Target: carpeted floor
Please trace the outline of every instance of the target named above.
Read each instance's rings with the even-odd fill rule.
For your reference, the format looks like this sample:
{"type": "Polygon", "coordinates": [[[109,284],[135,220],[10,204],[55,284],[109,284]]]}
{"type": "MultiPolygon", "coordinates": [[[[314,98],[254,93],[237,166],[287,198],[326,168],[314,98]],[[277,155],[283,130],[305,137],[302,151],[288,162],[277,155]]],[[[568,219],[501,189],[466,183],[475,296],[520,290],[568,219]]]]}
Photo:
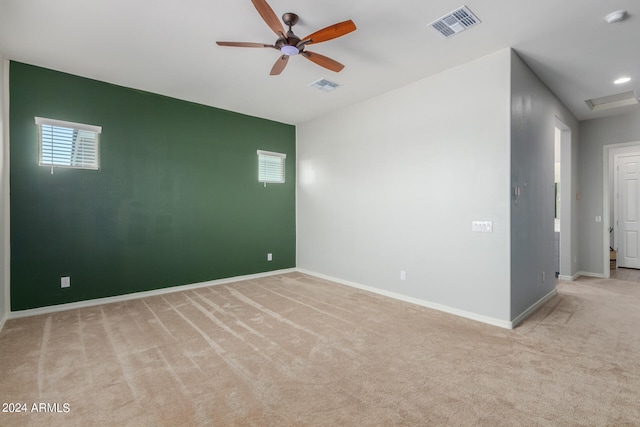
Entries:
{"type": "Polygon", "coordinates": [[[512,332],[296,273],[34,317],[10,320],[0,334],[0,399],[4,410],[27,409],[20,413],[0,412],[0,425],[69,426],[201,426],[395,426],[635,426],[640,425],[640,288],[637,283],[582,278],[575,282],[559,282],[557,295],[512,332]]]}

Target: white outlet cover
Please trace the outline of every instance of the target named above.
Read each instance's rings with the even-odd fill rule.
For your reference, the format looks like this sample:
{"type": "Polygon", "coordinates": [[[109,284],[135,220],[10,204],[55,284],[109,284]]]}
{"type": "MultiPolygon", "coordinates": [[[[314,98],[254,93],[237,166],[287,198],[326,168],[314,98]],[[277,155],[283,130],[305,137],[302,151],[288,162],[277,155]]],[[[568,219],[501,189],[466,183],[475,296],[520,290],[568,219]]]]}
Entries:
{"type": "Polygon", "coordinates": [[[272,261],[272,253],[268,253],[267,256],[267,261],[272,261]]]}
{"type": "Polygon", "coordinates": [[[486,232],[491,233],[493,230],[493,226],[492,221],[472,221],[472,226],[471,228],[473,232],[486,232]]]}
{"type": "Polygon", "coordinates": [[[70,277],[61,277],[61,288],[66,288],[70,287],[70,277]]]}

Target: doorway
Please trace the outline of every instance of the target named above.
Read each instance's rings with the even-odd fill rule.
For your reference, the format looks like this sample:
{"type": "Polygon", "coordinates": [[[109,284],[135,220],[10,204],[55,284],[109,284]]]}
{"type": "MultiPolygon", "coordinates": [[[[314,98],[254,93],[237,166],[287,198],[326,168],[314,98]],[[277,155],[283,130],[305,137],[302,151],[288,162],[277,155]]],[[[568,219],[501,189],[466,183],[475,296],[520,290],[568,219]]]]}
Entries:
{"type": "Polygon", "coordinates": [[[555,219],[554,224],[554,230],[556,238],[556,276],[564,280],[571,280],[573,268],[572,261],[572,236],[571,213],[572,209],[571,184],[572,170],[571,129],[556,117],[555,125],[554,154],[555,219]]]}
{"type": "MultiPolygon", "coordinates": [[[[640,156],[640,141],[635,141],[626,143],[606,145],[603,148],[603,252],[603,277],[607,278],[611,277],[610,261],[611,257],[610,252],[611,248],[619,250],[623,240],[621,233],[625,230],[621,230],[619,222],[620,213],[619,198],[621,190],[630,191],[635,184],[631,184],[628,188],[620,185],[620,176],[618,166],[620,166],[621,159],[633,157],[635,155],[640,156]]],[[[628,214],[634,214],[632,209],[628,214]]],[[[640,246],[635,245],[638,250],[640,250],[640,246]]],[[[627,242],[622,250],[626,249],[627,242]]],[[[640,195],[634,191],[637,197],[640,195]]],[[[627,243],[633,243],[632,240],[627,243]]]]}
{"type": "Polygon", "coordinates": [[[614,179],[613,204],[613,210],[614,214],[611,222],[610,231],[611,248],[617,251],[617,267],[640,269],[640,152],[635,152],[637,148],[632,146],[627,150],[616,150],[626,152],[622,154],[614,154],[614,162],[613,175],[614,179]]]}

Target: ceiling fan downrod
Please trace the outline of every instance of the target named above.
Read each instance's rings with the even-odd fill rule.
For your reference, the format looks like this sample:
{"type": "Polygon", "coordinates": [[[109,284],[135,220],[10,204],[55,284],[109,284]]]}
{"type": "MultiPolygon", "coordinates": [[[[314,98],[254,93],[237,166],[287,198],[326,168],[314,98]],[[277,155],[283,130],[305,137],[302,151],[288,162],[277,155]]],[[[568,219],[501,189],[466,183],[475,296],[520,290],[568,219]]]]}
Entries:
{"type": "Polygon", "coordinates": [[[275,45],[284,55],[291,56],[296,55],[302,52],[304,48],[304,44],[300,45],[301,39],[293,33],[292,28],[299,20],[299,16],[296,14],[291,12],[283,14],[282,19],[283,21],[289,28],[285,37],[281,37],[277,40],[275,45]]]}

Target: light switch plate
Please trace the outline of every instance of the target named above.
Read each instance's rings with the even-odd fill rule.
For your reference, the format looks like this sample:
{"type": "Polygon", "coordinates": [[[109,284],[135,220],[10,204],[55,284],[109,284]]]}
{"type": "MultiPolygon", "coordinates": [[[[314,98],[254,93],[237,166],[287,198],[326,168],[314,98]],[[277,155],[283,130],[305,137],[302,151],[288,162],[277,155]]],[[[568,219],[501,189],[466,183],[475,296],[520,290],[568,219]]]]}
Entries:
{"type": "Polygon", "coordinates": [[[70,287],[70,277],[61,277],[61,288],[66,288],[70,287]]]}

